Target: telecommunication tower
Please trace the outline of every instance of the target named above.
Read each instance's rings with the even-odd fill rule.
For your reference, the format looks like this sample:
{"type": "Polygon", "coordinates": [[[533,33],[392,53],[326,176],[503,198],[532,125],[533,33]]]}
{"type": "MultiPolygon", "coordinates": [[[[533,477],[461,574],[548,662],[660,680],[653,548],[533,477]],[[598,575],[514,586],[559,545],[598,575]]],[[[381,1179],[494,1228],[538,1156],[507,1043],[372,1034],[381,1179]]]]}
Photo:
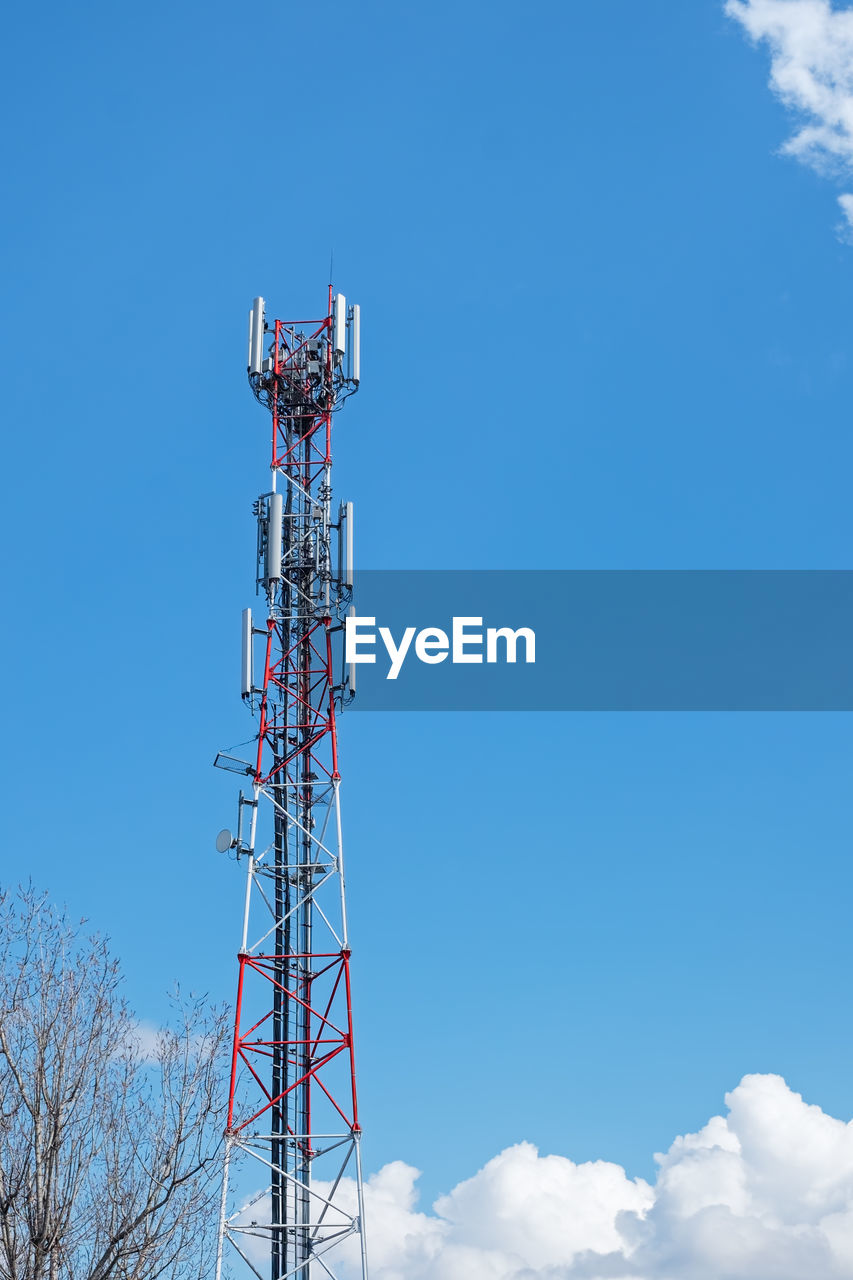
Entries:
{"type": "Polygon", "coordinates": [[[327,316],[318,321],[266,321],[264,299],[256,298],[249,316],[248,378],[253,395],[271,414],[271,488],[257,499],[256,589],[265,601],[262,619],[245,609],[242,620],[242,695],[258,725],[249,761],[221,752],[215,764],[248,778],[239,796],[236,833],[221,831],[216,848],[234,851],[246,869],[216,1274],[270,1276],[272,1280],[311,1280],[336,1275],[336,1249],[367,1280],[359,1122],[356,1089],[336,714],[353,692],[342,668],[337,671],[335,638],[350,607],[353,577],[353,504],[331,505],[332,427],[335,414],[360,383],[360,309],[329,288],[327,316]],[[239,1193],[262,1182],[267,1185],[246,1205],[239,1193]]]}

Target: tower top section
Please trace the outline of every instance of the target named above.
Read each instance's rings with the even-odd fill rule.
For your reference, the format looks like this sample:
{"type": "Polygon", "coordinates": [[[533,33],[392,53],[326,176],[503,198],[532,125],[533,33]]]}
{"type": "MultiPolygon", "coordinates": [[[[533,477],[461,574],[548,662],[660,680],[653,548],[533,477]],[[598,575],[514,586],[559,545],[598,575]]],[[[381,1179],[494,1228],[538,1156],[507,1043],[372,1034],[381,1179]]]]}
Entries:
{"type": "Polygon", "coordinates": [[[276,404],[281,412],[291,415],[313,415],[333,412],[359,387],[361,355],[360,344],[360,307],[356,304],[348,305],[345,295],[333,292],[329,286],[328,315],[320,320],[267,320],[265,302],[262,297],[255,298],[249,314],[247,375],[255,397],[271,411],[276,404]]]}

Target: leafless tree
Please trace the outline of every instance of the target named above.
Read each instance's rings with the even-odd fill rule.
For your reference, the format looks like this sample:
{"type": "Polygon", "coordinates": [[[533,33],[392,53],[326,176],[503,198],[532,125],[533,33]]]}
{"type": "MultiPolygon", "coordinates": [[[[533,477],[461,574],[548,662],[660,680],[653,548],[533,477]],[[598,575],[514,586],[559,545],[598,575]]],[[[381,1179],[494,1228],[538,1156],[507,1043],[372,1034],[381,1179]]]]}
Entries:
{"type": "Polygon", "coordinates": [[[209,1011],[203,1001],[175,999],[175,1025],[144,1038],[122,996],[120,967],[102,938],[86,938],[32,889],[14,893],[0,893],[0,1279],[9,1280],[191,1280],[208,1272],[218,1213],[219,1146],[224,1125],[223,1054],[228,1035],[224,1011],[209,1011]]]}

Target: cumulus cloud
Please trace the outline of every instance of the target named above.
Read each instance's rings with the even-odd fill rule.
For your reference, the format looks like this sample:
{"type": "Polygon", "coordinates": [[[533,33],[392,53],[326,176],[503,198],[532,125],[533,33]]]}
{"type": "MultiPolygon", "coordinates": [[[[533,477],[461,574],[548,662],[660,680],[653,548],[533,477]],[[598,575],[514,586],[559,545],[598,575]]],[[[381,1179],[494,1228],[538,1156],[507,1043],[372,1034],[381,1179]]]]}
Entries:
{"type": "MultiPolygon", "coordinates": [[[[417,1170],[401,1162],[389,1163],[369,1180],[365,1191],[371,1280],[853,1280],[853,1127],[808,1104],[777,1075],[749,1075],[726,1097],[727,1115],[713,1117],[699,1132],[676,1138],[667,1152],[656,1157],[659,1168],[654,1185],[629,1177],[619,1165],[598,1161],[577,1164],[563,1155],[542,1155],[527,1142],[507,1149],[425,1211],[417,1208],[417,1170]]],[[[344,1244],[335,1255],[335,1273],[343,1280],[356,1276],[355,1258],[344,1244]]],[[[344,1188],[354,1207],[354,1186],[344,1188]]]]}
{"type": "MultiPolygon", "coordinates": [[[[771,51],[771,88],[799,115],[801,123],[782,150],[822,172],[847,173],[853,168],[853,9],[835,9],[829,0],[725,0],[725,12],[741,24],[753,41],[766,41],[771,51]]],[[[853,226],[853,195],[844,194],[838,199],[849,228],[853,226]]]]}
{"type": "Polygon", "coordinates": [[[149,1022],[140,1020],[135,1022],[130,1031],[128,1038],[129,1045],[137,1052],[142,1061],[150,1063],[158,1062],[163,1033],[162,1029],[149,1022]]]}

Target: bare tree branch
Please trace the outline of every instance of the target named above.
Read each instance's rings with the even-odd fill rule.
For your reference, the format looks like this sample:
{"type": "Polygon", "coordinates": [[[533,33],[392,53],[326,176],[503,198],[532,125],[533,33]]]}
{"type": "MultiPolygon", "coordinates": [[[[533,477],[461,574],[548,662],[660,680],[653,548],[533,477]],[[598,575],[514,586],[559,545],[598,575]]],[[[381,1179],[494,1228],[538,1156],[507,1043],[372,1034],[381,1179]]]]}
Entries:
{"type": "Polygon", "coordinates": [[[121,972],[104,939],[82,937],[44,897],[28,889],[0,894],[0,1280],[198,1280],[207,1272],[215,1243],[220,1142],[225,1120],[224,1057],[230,1032],[224,1010],[211,1010],[203,1000],[175,998],[175,1026],[161,1030],[154,1055],[143,1055],[134,1033],[135,1021],[121,993],[121,972]]]}

